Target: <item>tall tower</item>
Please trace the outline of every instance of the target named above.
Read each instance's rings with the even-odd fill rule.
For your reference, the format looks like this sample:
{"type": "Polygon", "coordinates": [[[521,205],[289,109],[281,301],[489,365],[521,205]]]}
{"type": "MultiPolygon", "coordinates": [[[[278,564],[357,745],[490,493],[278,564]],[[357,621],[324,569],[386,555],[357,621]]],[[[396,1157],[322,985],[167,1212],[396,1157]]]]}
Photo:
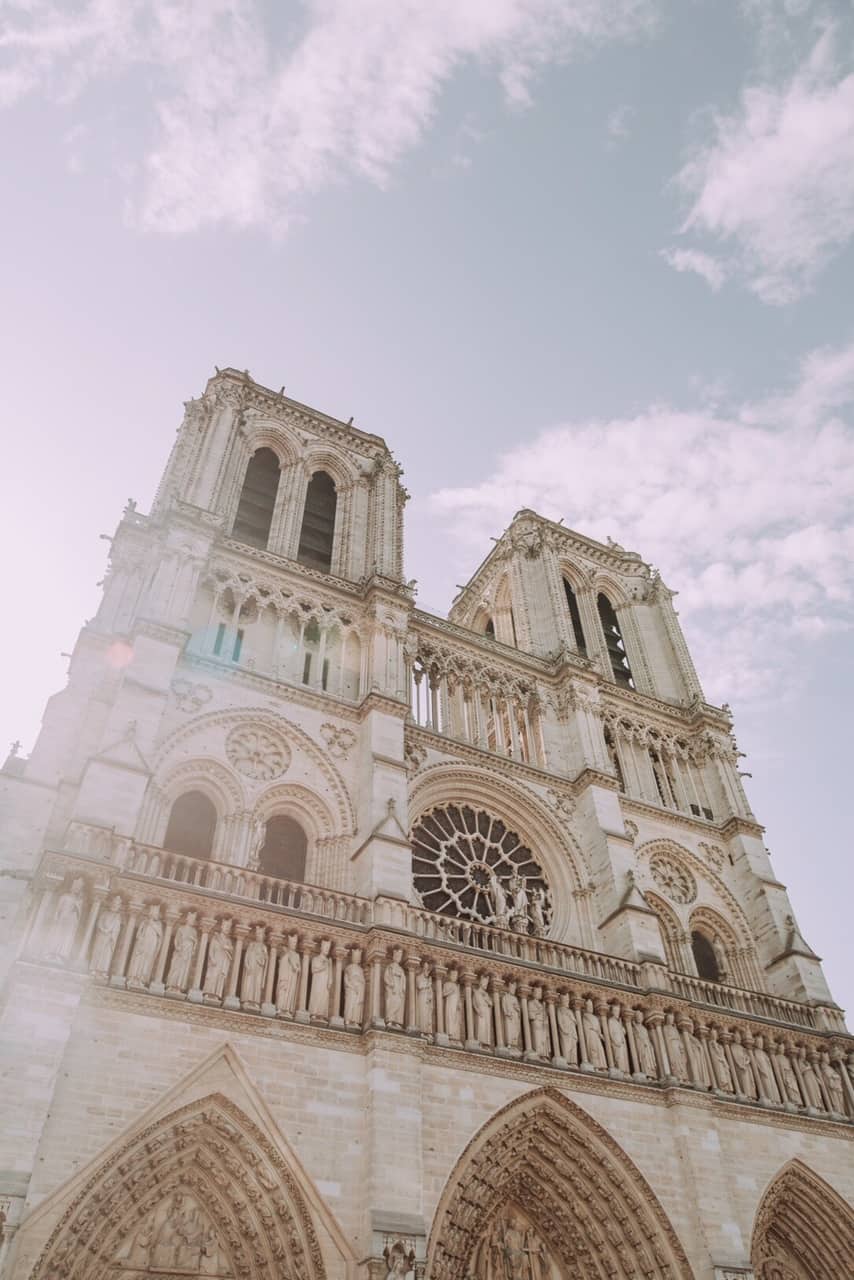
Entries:
{"type": "Polygon", "coordinates": [[[50,700],[32,756],[7,760],[2,782],[3,999],[0,1032],[7,1056],[0,1131],[0,1277],[6,1280],[110,1280],[216,1275],[221,1280],[572,1280],[734,1280],[844,1280],[854,1256],[854,1045],[770,862],[741,783],[728,709],[706,704],[666,586],[638,555],[520,511],[442,619],[417,609],[402,569],[404,488],[386,443],[224,369],[189,404],[149,516],[128,505],[113,539],[101,606],[74,646],[66,688],[50,700]]]}

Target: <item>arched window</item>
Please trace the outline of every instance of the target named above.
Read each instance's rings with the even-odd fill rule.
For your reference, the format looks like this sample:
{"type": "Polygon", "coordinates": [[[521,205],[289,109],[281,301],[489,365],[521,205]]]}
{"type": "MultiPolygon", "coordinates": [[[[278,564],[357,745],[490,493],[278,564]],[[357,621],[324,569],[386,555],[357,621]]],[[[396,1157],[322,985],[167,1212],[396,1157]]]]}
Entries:
{"type": "Polygon", "coordinates": [[[564,579],[564,587],[576,649],[586,657],[587,651],[578,603],[574,589],[567,579],[564,579]]]}
{"type": "Polygon", "coordinates": [[[276,454],[270,449],[265,447],[257,450],[249,461],[233,528],[233,538],[266,549],[270,531],[280,477],[280,466],[276,454]]]}
{"type": "Polygon", "coordinates": [[[331,566],[337,499],[335,484],[326,471],[317,471],[310,479],[307,491],[297,557],[301,563],[328,573],[331,566]]]}
{"type": "Polygon", "coordinates": [[[598,595],[597,606],[606,641],[609,658],[614,678],[617,683],[628,688],[634,688],[634,683],[626,654],[625,647],[615,611],[609,599],[603,594],[598,595]]]}
{"type": "Polygon", "coordinates": [[[701,932],[694,930],[691,934],[691,945],[698,976],[707,980],[718,982],[722,981],[722,976],[716,953],[711,941],[701,932]]]}
{"type": "Polygon", "coordinates": [[[295,819],[286,815],[276,815],[269,819],[266,825],[265,841],[259,855],[259,866],[262,874],[292,881],[302,882],[305,878],[307,847],[307,838],[303,829],[295,819]]]}
{"type": "Polygon", "coordinates": [[[202,791],[194,790],[185,793],[176,799],[171,810],[163,845],[169,851],[201,859],[211,858],[217,819],[216,810],[211,800],[202,791]]]}
{"type": "Polygon", "coordinates": [[[495,626],[494,621],[491,616],[486,623],[484,633],[487,637],[494,639],[495,637],[495,626]]]}

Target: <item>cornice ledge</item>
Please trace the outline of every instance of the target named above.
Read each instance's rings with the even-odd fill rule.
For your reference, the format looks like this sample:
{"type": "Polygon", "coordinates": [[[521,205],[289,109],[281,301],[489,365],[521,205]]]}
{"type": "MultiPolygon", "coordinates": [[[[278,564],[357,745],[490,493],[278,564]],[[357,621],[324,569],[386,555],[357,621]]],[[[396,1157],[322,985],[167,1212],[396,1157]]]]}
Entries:
{"type": "Polygon", "coordinates": [[[569,781],[576,794],[578,794],[590,786],[599,786],[612,791],[619,791],[618,781],[615,776],[588,765],[569,781]]]}
{"type": "Polygon", "coordinates": [[[138,617],[130,633],[131,637],[140,634],[169,643],[180,644],[182,648],[191,637],[192,633],[188,630],[155,620],[150,618],[138,617]]]}
{"type": "Polygon", "coordinates": [[[564,776],[525,762],[491,752],[468,743],[436,733],[408,719],[405,725],[405,740],[418,743],[452,759],[462,759],[479,765],[494,772],[525,777],[531,782],[552,787],[558,784],[572,786],[571,781],[564,776]]]}
{"type": "Polygon", "coordinates": [[[727,838],[742,834],[754,836],[761,838],[764,833],[765,829],[762,825],[754,820],[748,819],[738,815],[734,815],[718,826],[722,835],[727,838]]]}

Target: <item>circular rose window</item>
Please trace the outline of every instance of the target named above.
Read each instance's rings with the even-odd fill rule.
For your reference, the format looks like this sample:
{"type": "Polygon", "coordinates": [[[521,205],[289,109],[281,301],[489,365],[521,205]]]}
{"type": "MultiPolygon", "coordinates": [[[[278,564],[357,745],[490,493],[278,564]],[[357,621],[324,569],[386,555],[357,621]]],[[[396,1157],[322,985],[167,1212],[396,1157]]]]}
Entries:
{"type": "Polygon", "coordinates": [[[432,911],[537,935],[545,934],[551,918],[551,894],[542,870],[527,846],[501,819],[467,806],[448,805],[435,808],[418,819],[412,834],[414,885],[425,908],[432,911]]]}

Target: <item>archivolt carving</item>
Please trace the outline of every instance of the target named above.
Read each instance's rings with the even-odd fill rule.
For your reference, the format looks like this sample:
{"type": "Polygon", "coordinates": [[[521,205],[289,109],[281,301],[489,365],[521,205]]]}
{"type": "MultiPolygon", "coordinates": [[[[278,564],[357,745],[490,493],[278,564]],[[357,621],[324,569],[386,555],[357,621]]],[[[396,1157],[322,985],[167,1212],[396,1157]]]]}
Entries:
{"type": "Polygon", "coordinates": [[[323,1280],[325,1272],[319,1243],[300,1189],[283,1159],[241,1109],[221,1095],[210,1095],[164,1117],[136,1135],[99,1167],[61,1219],[32,1272],[31,1280],[116,1280],[123,1276],[208,1274],[236,1280],[268,1280],[273,1274],[301,1280],[323,1280]],[[205,1271],[208,1259],[217,1269],[205,1271]]]}
{"type": "Polygon", "coordinates": [[[292,785],[285,782],[277,785],[262,794],[255,805],[254,816],[264,823],[272,816],[280,814],[290,814],[298,820],[307,832],[317,839],[329,838],[336,835],[335,823],[332,814],[321,798],[306,788],[299,785],[292,785]]]}
{"type": "MultiPolygon", "coordinates": [[[[488,1244],[496,1233],[506,1235],[509,1220],[517,1224],[509,1230],[524,1239],[526,1222],[543,1248],[537,1256],[549,1265],[543,1280],[601,1280],[602,1276],[637,1275],[652,1280],[690,1280],[692,1274],[685,1253],[649,1185],[622,1150],[593,1119],[552,1087],[530,1093],[508,1105],[487,1123],[462,1154],[440,1200],[429,1245],[427,1270],[432,1280],[506,1280],[490,1269],[488,1244]]],[[[521,1266],[535,1247],[529,1242],[517,1246],[521,1266]]],[[[530,1276],[530,1269],[511,1273],[511,1280],[530,1276]]]]}
{"type": "Polygon", "coordinates": [[[458,764],[441,763],[422,770],[410,791],[409,829],[422,814],[437,806],[451,802],[485,809],[499,817],[520,836],[542,868],[552,892],[554,911],[550,933],[557,938],[564,936],[569,924],[569,907],[573,894],[584,887],[588,877],[583,874],[584,862],[581,853],[567,829],[538,797],[510,780],[497,769],[494,774],[482,769],[461,768],[458,764]]]}
{"type": "Polygon", "coordinates": [[[849,1280],[854,1253],[854,1210],[822,1179],[799,1160],[794,1160],[779,1173],[766,1191],[757,1212],[752,1241],[751,1259],[758,1280],[836,1280],[849,1280]]]}
{"type": "Polygon", "coordinates": [[[160,748],[155,765],[155,777],[169,777],[170,762],[197,737],[208,743],[218,730],[227,735],[237,724],[256,730],[265,730],[274,736],[286,739],[293,753],[292,771],[296,773],[298,751],[305,755],[317,780],[318,790],[323,792],[325,800],[334,814],[337,826],[336,834],[352,834],[355,829],[355,815],[351,800],[339,771],[319,745],[299,726],[285,717],[260,707],[228,711],[215,711],[199,716],[177,730],[160,748]]]}
{"type": "Polygon", "coordinates": [[[243,810],[246,802],[243,787],[230,770],[214,758],[200,757],[183,762],[168,772],[159,787],[167,806],[171,805],[180,795],[191,789],[201,790],[212,800],[220,817],[243,810]]]}

